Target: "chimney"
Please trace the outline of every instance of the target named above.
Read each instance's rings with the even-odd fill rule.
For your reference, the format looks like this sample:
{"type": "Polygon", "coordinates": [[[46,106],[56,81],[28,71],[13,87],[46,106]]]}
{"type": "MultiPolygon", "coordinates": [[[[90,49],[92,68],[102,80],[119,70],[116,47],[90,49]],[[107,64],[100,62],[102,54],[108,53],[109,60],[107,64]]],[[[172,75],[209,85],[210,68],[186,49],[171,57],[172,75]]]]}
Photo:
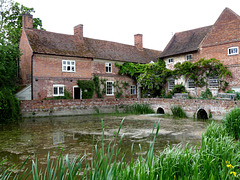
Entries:
{"type": "Polygon", "coordinates": [[[33,28],[33,16],[29,14],[23,14],[22,17],[22,27],[25,28],[33,28]]]}
{"type": "Polygon", "coordinates": [[[135,34],[134,37],[134,43],[135,47],[139,50],[142,50],[143,49],[143,45],[142,36],[144,35],[140,34],[135,34]]]}
{"type": "Polygon", "coordinates": [[[83,26],[84,25],[80,24],[74,27],[74,35],[78,37],[80,40],[81,41],[83,42],[83,26]]]}

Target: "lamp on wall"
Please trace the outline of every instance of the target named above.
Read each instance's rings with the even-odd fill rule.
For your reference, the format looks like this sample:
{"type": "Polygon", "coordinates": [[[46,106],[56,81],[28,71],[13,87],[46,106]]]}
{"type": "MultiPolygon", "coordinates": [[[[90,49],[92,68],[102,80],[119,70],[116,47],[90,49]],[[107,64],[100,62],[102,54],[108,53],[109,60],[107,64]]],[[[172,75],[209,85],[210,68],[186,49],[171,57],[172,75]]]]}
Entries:
{"type": "Polygon", "coordinates": [[[70,83],[71,82],[74,80],[70,79],[70,83]]]}
{"type": "Polygon", "coordinates": [[[35,81],[38,81],[38,78],[35,78],[35,81]]]}

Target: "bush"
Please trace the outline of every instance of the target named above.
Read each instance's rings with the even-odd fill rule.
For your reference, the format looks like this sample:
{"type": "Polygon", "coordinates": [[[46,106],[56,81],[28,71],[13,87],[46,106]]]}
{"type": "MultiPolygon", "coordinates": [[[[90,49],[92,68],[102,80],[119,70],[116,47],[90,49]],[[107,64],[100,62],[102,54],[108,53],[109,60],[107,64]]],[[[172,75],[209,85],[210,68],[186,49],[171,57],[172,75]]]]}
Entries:
{"type": "Polygon", "coordinates": [[[205,99],[211,99],[212,98],[212,94],[209,88],[208,88],[203,92],[201,94],[202,98],[205,99]]]}
{"type": "Polygon", "coordinates": [[[240,138],[240,109],[238,108],[236,108],[234,109],[227,114],[226,115],[224,119],[223,118],[223,123],[226,128],[227,132],[235,138],[238,139],[240,138]]]}
{"type": "Polygon", "coordinates": [[[176,106],[172,106],[171,109],[172,113],[174,117],[182,118],[186,118],[187,117],[185,112],[182,108],[181,106],[177,105],[176,106]]]}
{"type": "Polygon", "coordinates": [[[20,103],[18,99],[14,96],[10,89],[9,89],[3,88],[5,89],[0,90],[0,123],[13,122],[18,120],[21,118],[20,113],[20,103]]]}
{"type": "Polygon", "coordinates": [[[185,93],[186,91],[185,86],[184,86],[181,84],[177,84],[177,86],[176,84],[172,90],[172,94],[174,95],[174,93],[185,93]]]}

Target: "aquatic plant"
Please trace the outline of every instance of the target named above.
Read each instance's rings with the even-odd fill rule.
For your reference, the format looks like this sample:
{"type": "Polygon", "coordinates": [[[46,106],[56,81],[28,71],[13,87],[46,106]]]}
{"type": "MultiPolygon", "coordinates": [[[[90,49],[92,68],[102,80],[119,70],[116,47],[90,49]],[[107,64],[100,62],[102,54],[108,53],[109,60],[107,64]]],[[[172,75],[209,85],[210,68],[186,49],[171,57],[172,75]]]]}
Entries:
{"type": "MultiPolygon", "coordinates": [[[[135,162],[133,159],[133,144],[131,150],[131,157],[129,162],[127,163],[124,155],[121,155],[121,146],[123,135],[120,136],[120,131],[124,121],[123,119],[118,129],[113,135],[108,145],[104,145],[105,128],[102,120],[102,140],[101,138],[100,148],[93,137],[92,156],[90,159],[86,154],[81,157],[77,157],[72,160],[69,159],[68,155],[64,156],[61,154],[56,160],[50,160],[49,154],[47,158],[47,165],[45,170],[39,170],[37,164],[37,160],[32,160],[32,169],[28,173],[26,169],[22,174],[20,170],[15,176],[12,172],[17,169],[8,168],[0,174],[1,179],[54,179],[165,179],[198,179],[202,180],[209,179],[226,179],[239,178],[240,170],[239,166],[240,158],[239,150],[240,146],[240,142],[234,142],[233,137],[229,136],[224,126],[213,122],[207,127],[206,131],[202,136],[202,141],[201,145],[195,146],[186,145],[186,146],[179,145],[172,147],[168,147],[157,155],[153,154],[154,144],[157,139],[160,123],[154,125],[152,132],[153,139],[150,143],[149,148],[145,157],[141,155],[135,162]]],[[[141,145],[139,145],[140,151],[141,149],[141,145]]],[[[0,165],[4,163],[3,160],[0,165]]]]}
{"type": "Polygon", "coordinates": [[[171,107],[171,110],[174,117],[182,118],[186,118],[187,116],[185,112],[182,108],[182,107],[178,105],[175,105],[171,107]]]}
{"type": "Polygon", "coordinates": [[[127,114],[148,114],[155,113],[153,109],[151,108],[149,104],[139,104],[138,103],[131,105],[126,105],[125,107],[125,111],[123,111],[127,114]]]}

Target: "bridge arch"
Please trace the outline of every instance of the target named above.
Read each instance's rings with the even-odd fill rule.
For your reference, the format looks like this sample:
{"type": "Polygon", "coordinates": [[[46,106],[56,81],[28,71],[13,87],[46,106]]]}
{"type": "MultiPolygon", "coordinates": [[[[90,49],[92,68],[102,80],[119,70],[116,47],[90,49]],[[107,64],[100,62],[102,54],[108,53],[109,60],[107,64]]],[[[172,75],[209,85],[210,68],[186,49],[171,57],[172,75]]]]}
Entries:
{"type": "Polygon", "coordinates": [[[208,119],[208,115],[207,111],[202,108],[199,108],[196,112],[197,119],[208,119]]]}
{"type": "Polygon", "coordinates": [[[164,109],[160,107],[157,109],[157,114],[165,114],[164,109]]]}

